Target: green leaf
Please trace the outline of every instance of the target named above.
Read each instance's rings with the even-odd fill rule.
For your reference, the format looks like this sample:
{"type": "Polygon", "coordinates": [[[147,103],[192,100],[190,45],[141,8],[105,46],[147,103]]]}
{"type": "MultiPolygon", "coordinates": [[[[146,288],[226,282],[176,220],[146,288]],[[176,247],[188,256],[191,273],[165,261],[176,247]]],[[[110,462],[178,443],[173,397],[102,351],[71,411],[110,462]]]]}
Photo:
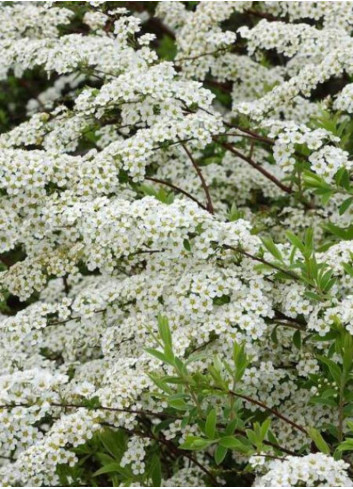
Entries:
{"type": "Polygon", "coordinates": [[[322,405],[327,406],[337,407],[337,402],[335,399],[331,398],[326,398],[328,399],[319,396],[317,397],[315,396],[310,399],[310,403],[313,404],[318,404],[322,405]]]}
{"type": "Polygon", "coordinates": [[[317,341],[321,342],[324,341],[328,341],[332,340],[336,338],[338,334],[336,331],[329,331],[329,332],[324,335],[325,336],[315,335],[311,336],[311,340],[313,341],[317,341]]]}
{"type": "Polygon", "coordinates": [[[238,451],[242,453],[248,453],[249,449],[249,447],[247,446],[238,439],[233,436],[224,436],[226,437],[222,437],[219,441],[219,445],[225,448],[234,450],[238,451]]]}
{"type": "Polygon", "coordinates": [[[151,355],[162,361],[164,364],[166,361],[165,355],[161,352],[157,350],[150,348],[146,348],[145,351],[151,355]]]}
{"type": "Polygon", "coordinates": [[[353,342],[352,337],[351,335],[347,333],[344,337],[342,352],[343,367],[343,371],[347,374],[349,373],[352,367],[353,357],[353,342]]]}
{"type": "MultiPolygon", "coordinates": [[[[111,463],[115,463],[117,462],[114,457],[105,453],[101,452],[96,452],[95,454],[98,459],[103,466],[107,465],[111,463]]],[[[83,454],[91,454],[91,451],[89,450],[85,447],[82,449],[82,447],[78,447],[74,449],[75,453],[81,454],[81,449],[83,454]]]]}
{"type": "Polygon", "coordinates": [[[347,439],[340,444],[337,449],[341,452],[346,451],[353,451],[353,439],[349,439],[351,438],[347,439]]]}
{"type": "Polygon", "coordinates": [[[158,47],[157,51],[159,58],[160,58],[167,61],[172,61],[175,57],[177,51],[176,42],[168,35],[164,35],[160,41],[158,43],[158,47]]]}
{"type": "Polygon", "coordinates": [[[333,273],[333,271],[331,270],[327,270],[322,276],[319,280],[319,286],[323,292],[327,293],[332,287],[335,283],[337,279],[332,277],[333,273]]]}
{"type": "Polygon", "coordinates": [[[205,428],[204,431],[208,438],[213,439],[214,439],[216,430],[216,425],[217,417],[216,410],[212,409],[208,414],[205,424],[205,428]]]}
{"type": "Polygon", "coordinates": [[[294,334],[293,337],[293,343],[299,351],[301,348],[301,333],[298,329],[294,334]]]}
{"type": "Polygon", "coordinates": [[[191,245],[189,240],[188,239],[184,239],[183,244],[183,245],[185,249],[185,250],[190,252],[191,250],[191,245]]]}
{"type": "Polygon", "coordinates": [[[93,473],[93,476],[97,476],[108,473],[113,473],[115,472],[120,473],[121,469],[120,465],[118,463],[114,462],[115,463],[111,463],[105,466],[93,473]]]}
{"type": "Polygon", "coordinates": [[[139,187],[140,191],[144,193],[146,195],[151,196],[155,196],[156,194],[156,190],[150,185],[145,184],[141,184],[139,187]]]}
{"type": "Polygon", "coordinates": [[[278,340],[277,333],[278,326],[275,326],[272,331],[270,336],[272,341],[277,345],[278,344],[278,340]]]}
{"type": "Polygon", "coordinates": [[[177,410],[186,411],[192,406],[187,404],[183,399],[168,399],[168,404],[172,407],[177,410]]]}
{"type": "Polygon", "coordinates": [[[102,443],[104,447],[110,454],[116,458],[120,458],[123,454],[125,450],[126,446],[126,436],[122,430],[115,431],[106,429],[99,434],[99,438],[102,443]]]}
{"type": "Polygon", "coordinates": [[[181,377],[171,376],[165,376],[167,377],[163,377],[162,380],[167,383],[170,384],[182,385],[186,383],[186,381],[185,380],[180,378],[181,377]]]}
{"type": "Polygon", "coordinates": [[[200,437],[194,436],[188,436],[185,441],[181,446],[180,444],[180,448],[184,450],[202,450],[214,443],[214,440],[208,440],[200,437]]]}
{"type": "Polygon", "coordinates": [[[323,205],[326,205],[331,198],[335,193],[335,191],[333,190],[329,191],[325,189],[324,191],[320,192],[321,196],[321,201],[323,205]]]}
{"type": "Polygon", "coordinates": [[[348,171],[346,170],[347,169],[343,167],[339,169],[335,176],[335,180],[337,184],[338,185],[342,187],[348,191],[350,188],[350,177],[348,171]]]}
{"type": "Polygon", "coordinates": [[[269,429],[268,432],[267,437],[268,435],[268,441],[275,445],[280,445],[279,441],[278,441],[273,432],[269,429]]]}
{"type": "Polygon", "coordinates": [[[340,204],[339,210],[339,214],[342,215],[346,212],[346,211],[351,205],[353,201],[353,197],[348,197],[350,198],[345,199],[341,205],[340,204]]]}
{"type": "Polygon", "coordinates": [[[262,440],[264,440],[266,437],[270,427],[271,423],[271,419],[269,418],[267,418],[262,424],[260,430],[260,432],[262,440]]]}
{"type": "Polygon", "coordinates": [[[239,426],[239,419],[235,418],[230,421],[229,422],[226,427],[225,432],[226,435],[232,435],[237,427],[239,426]]]}
{"type": "Polygon", "coordinates": [[[308,428],[308,433],[311,438],[314,442],[316,446],[322,453],[326,454],[330,454],[330,450],[329,447],[326,442],[323,438],[319,431],[314,428],[308,428]]]}
{"type": "Polygon", "coordinates": [[[237,220],[242,217],[243,217],[243,211],[239,211],[234,203],[233,203],[229,212],[227,216],[228,221],[233,222],[237,220]]]}
{"type": "Polygon", "coordinates": [[[233,359],[236,369],[235,373],[234,378],[236,382],[239,382],[243,376],[246,368],[248,366],[249,362],[247,355],[246,356],[244,344],[241,344],[241,345],[236,342],[234,342],[233,349],[233,359]]]}
{"type": "Polygon", "coordinates": [[[129,180],[129,176],[127,172],[125,170],[121,169],[119,172],[118,177],[119,182],[123,184],[128,182],[129,180]]]}
{"type": "Polygon", "coordinates": [[[165,358],[167,363],[168,363],[171,365],[173,365],[175,361],[175,359],[173,351],[171,345],[167,344],[165,344],[164,351],[165,358]]]}
{"type": "Polygon", "coordinates": [[[306,187],[319,189],[320,188],[325,188],[329,190],[332,188],[318,175],[312,172],[308,171],[304,171],[303,174],[303,179],[306,186],[306,187]]]}
{"type": "Polygon", "coordinates": [[[294,247],[299,249],[304,255],[305,252],[305,247],[301,240],[296,236],[292,233],[288,231],[286,234],[286,235],[288,239],[294,247]]]}
{"type": "Polygon", "coordinates": [[[167,345],[171,346],[172,344],[172,338],[169,326],[169,323],[168,318],[162,315],[158,315],[158,328],[160,336],[164,344],[167,345]]]}
{"type": "Polygon", "coordinates": [[[349,240],[353,239],[353,225],[351,225],[346,228],[341,228],[331,223],[327,223],[325,226],[325,230],[338,237],[341,239],[345,240],[349,240]]]}
{"type": "Polygon", "coordinates": [[[334,362],[326,357],[319,355],[318,354],[318,359],[327,366],[329,370],[331,375],[338,385],[342,384],[341,383],[342,373],[341,369],[338,364],[334,362]]]}
{"type": "Polygon", "coordinates": [[[174,199],[174,194],[170,192],[166,192],[166,191],[163,187],[156,190],[153,186],[144,184],[140,184],[137,188],[146,195],[155,197],[158,200],[163,203],[168,204],[168,205],[172,203],[174,199]]]}
{"type": "Polygon", "coordinates": [[[213,300],[213,304],[216,305],[220,306],[226,304],[230,303],[230,296],[228,295],[221,295],[223,296],[214,297],[213,300]]]}
{"type": "Polygon", "coordinates": [[[321,301],[322,299],[322,297],[318,294],[314,292],[310,291],[305,291],[304,294],[304,296],[315,301],[321,301]]]}
{"type": "Polygon", "coordinates": [[[258,440],[256,435],[255,432],[249,429],[246,431],[247,436],[251,443],[255,446],[257,445],[259,440],[258,440]]]}
{"type": "Polygon", "coordinates": [[[187,369],[185,363],[183,363],[181,359],[177,357],[174,357],[174,365],[177,371],[180,375],[187,375],[187,369]]]}
{"type": "Polygon", "coordinates": [[[225,447],[219,445],[216,449],[215,451],[214,458],[217,465],[219,465],[222,463],[226,456],[228,452],[228,449],[225,447]]]}
{"type": "Polygon", "coordinates": [[[159,456],[155,454],[152,459],[151,464],[150,473],[152,481],[154,487],[160,487],[161,485],[162,479],[161,468],[161,464],[159,456]]]}
{"type": "Polygon", "coordinates": [[[262,238],[262,241],[267,250],[277,259],[280,261],[283,261],[283,257],[280,251],[277,247],[273,241],[271,237],[265,237],[267,238],[262,238]]]}
{"type": "Polygon", "coordinates": [[[309,250],[313,250],[313,229],[309,227],[306,231],[305,234],[304,239],[305,247],[309,250]]]}
{"type": "Polygon", "coordinates": [[[149,374],[149,376],[151,379],[161,391],[167,393],[167,394],[171,394],[172,392],[171,388],[168,386],[167,382],[155,375],[151,374],[149,374]]]}
{"type": "Polygon", "coordinates": [[[343,262],[343,267],[346,272],[347,273],[351,276],[353,277],[353,270],[352,266],[348,265],[350,264],[344,263],[343,262]]]}

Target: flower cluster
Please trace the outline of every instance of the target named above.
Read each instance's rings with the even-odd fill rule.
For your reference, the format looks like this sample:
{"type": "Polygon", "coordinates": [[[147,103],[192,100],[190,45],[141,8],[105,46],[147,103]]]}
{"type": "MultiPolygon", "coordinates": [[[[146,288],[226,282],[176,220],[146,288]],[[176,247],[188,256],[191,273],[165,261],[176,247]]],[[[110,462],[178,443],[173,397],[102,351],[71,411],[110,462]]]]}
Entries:
{"type": "Polygon", "coordinates": [[[351,486],[349,452],[353,451],[352,395],[353,359],[353,171],[352,147],[353,4],[349,2],[154,2],[122,2],[42,2],[4,2],[0,7],[0,80],[3,88],[0,103],[0,486],[202,486],[206,485],[351,486]]]}
{"type": "Polygon", "coordinates": [[[342,486],[351,487],[353,483],[347,476],[345,470],[349,465],[341,461],[335,461],[333,458],[323,454],[311,454],[304,457],[289,457],[283,461],[273,461],[267,462],[265,456],[259,456],[253,457],[250,461],[254,466],[261,470],[266,463],[265,474],[258,479],[256,485],[263,487],[279,486],[281,487],[304,486],[313,487],[319,485],[322,487],[338,487],[342,486]]]}

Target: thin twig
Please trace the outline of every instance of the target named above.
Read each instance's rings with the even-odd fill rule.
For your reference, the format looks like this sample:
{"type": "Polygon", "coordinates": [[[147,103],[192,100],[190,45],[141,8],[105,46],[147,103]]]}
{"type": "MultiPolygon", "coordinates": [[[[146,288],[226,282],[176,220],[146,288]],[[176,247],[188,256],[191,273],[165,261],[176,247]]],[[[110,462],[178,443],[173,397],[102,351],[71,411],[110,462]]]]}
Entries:
{"type": "MultiPolygon", "coordinates": [[[[235,397],[245,400],[250,403],[270,412],[276,417],[282,420],[297,430],[308,436],[307,430],[303,427],[276,410],[268,406],[264,403],[256,399],[254,399],[244,394],[238,393],[232,390],[227,390],[226,393],[235,397]]],[[[222,391],[222,389],[218,387],[214,387],[212,388],[218,391],[222,391]]]]}
{"type": "Polygon", "coordinates": [[[279,325],[290,328],[305,332],[306,331],[305,328],[302,327],[297,325],[298,324],[284,322],[276,320],[273,320],[273,324],[274,323],[277,325],[279,325]]]}
{"type": "Polygon", "coordinates": [[[268,21],[274,22],[279,21],[283,21],[283,19],[277,17],[269,13],[263,12],[258,11],[253,9],[245,9],[244,12],[251,15],[264,19],[265,19],[268,21]]]}
{"type": "MultiPolygon", "coordinates": [[[[207,56],[212,56],[222,52],[230,51],[231,47],[229,46],[221,48],[220,48],[216,50],[208,52],[205,52],[195,56],[186,57],[182,57],[178,59],[177,58],[177,62],[191,61],[207,56]]],[[[175,66],[179,66],[176,62],[175,66]]]]}
{"type": "Polygon", "coordinates": [[[237,150],[234,146],[229,143],[225,142],[220,142],[216,136],[214,140],[220,143],[223,147],[231,152],[249,164],[255,169],[260,172],[264,176],[271,181],[278,187],[285,192],[289,194],[293,194],[293,190],[289,187],[285,185],[273,175],[269,172],[262,166],[257,163],[251,158],[243,154],[237,150]]]}
{"type": "Polygon", "coordinates": [[[189,459],[193,463],[201,469],[210,479],[215,486],[218,487],[218,482],[211,472],[188,452],[177,447],[170,441],[162,437],[157,437],[152,434],[141,432],[135,430],[131,430],[123,428],[127,432],[138,436],[148,438],[164,445],[178,456],[183,456],[189,459]]]}
{"type": "Polygon", "coordinates": [[[181,188],[167,181],[162,180],[154,177],[145,177],[145,180],[153,181],[154,182],[163,185],[167,186],[180,193],[181,193],[189,198],[199,205],[202,209],[207,210],[208,210],[206,206],[205,206],[188,192],[181,188]]]}
{"type": "Polygon", "coordinates": [[[214,214],[214,209],[211,197],[208,186],[204,178],[200,168],[197,163],[196,161],[187,147],[182,141],[181,145],[185,151],[197,173],[200,179],[202,187],[205,193],[207,204],[207,210],[212,214],[214,214]]]}
{"type": "MultiPolygon", "coordinates": [[[[116,408],[112,407],[104,406],[89,407],[84,405],[76,404],[68,403],[70,404],[55,403],[50,403],[50,406],[65,409],[78,409],[83,408],[89,410],[93,410],[97,411],[101,410],[105,411],[122,413],[126,413],[139,415],[152,416],[156,418],[164,418],[181,419],[175,416],[164,413],[160,413],[147,410],[143,410],[124,408],[116,408]]],[[[36,406],[35,404],[18,403],[11,405],[0,405],[0,409],[5,409],[10,410],[18,407],[29,408],[36,406]]]]}
{"type": "Polygon", "coordinates": [[[264,259],[251,254],[245,251],[246,250],[239,249],[229,245],[224,245],[225,250],[226,249],[230,249],[243,255],[253,260],[258,262],[275,269],[280,272],[296,280],[302,281],[301,280],[300,276],[299,276],[293,272],[283,269],[280,267],[272,263],[267,261],[264,259]]]}
{"type": "MultiPolygon", "coordinates": [[[[126,408],[116,408],[104,406],[91,407],[83,406],[85,405],[73,404],[51,403],[50,406],[65,409],[76,409],[83,408],[89,410],[97,410],[95,411],[103,410],[104,411],[134,414],[142,416],[150,416],[155,418],[166,419],[182,420],[183,417],[163,412],[155,412],[148,410],[141,410],[126,408]]],[[[268,441],[264,441],[264,444],[270,446],[290,455],[296,456],[297,453],[280,445],[268,441]]],[[[19,407],[30,408],[35,406],[35,404],[18,403],[11,405],[0,405],[0,409],[10,410],[19,407]]],[[[246,436],[246,432],[242,430],[238,429],[234,432],[243,436],[246,436]]],[[[103,426],[107,425],[116,428],[116,426],[102,421],[101,425],[103,426]]],[[[224,425],[216,425],[221,428],[224,428],[224,425]]],[[[177,447],[175,447],[178,451],[177,447]]]]}

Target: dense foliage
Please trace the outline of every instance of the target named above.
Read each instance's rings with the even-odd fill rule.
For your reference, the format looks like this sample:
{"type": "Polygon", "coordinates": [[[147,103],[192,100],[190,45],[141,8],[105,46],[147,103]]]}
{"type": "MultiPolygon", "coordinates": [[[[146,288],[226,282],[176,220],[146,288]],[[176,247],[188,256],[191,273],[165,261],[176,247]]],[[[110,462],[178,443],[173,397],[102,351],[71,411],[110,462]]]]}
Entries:
{"type": "Polygon", "coordinates": [[[353,486],[353,118],[353,2],[45,2],[0,2],[0,291],[0,482],[1,486],[353,486]]]}

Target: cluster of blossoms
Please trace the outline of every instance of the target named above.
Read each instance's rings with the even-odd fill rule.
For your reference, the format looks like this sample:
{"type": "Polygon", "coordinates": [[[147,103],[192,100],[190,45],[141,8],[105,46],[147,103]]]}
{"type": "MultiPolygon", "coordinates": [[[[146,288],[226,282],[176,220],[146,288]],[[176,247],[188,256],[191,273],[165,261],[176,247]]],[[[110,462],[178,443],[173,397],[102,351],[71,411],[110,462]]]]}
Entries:
{"type": "Polygon", "coordinates": [[[148,440],[140,437],[134,436],[136,437],[131,437],[128,443],[128,447],[120,463],[123,468],[130,463],[134,474],[143,474],[145,471],[145,465],[143,461],[145,457],[145,445],[148,444],[148,440]]]}
{"type": "Polygon", "coordinates": [[[0,79],[9,100],[0,99],[0,352],[0,486],[112,485],[204,486],[210,484],[235,484],[232,473],[245,472],[250,482],[260,486],[351,486],[349,448],[353,412],[350,392],[353,325],[352,139],[353,6],[352,2],[159,2],[156,8],[140,2],[126,2],[132,13],[118,2],[15,2],[0,5],[0,79]],[[233,345],[242,345],[248,361],[234,382],[230,366],[236,356],[233,345]],[[166,316],[174,350],[162,355],[159,321],[166,316]],[[194,376],[201,391],[195,397],[182,387],[194,376]],[[261,441],[256,438],[265,414],[271,423],[261,441]],[[222,437],[210,436],[220,426],[227,425],[226,441],[215,447],[222,437]],[[202,444],[191,455],[186,445],[192,440],[202,444]],[[210,430],[213,413],[223,420],[210,430]],[[211,390],[209,371],[217,383],[211,390]],[[175,364],[184,377],[175,378],[175,364]],[[248,435],[248,443],[237,451],[248,435]]]}
{"type": "Polygon", "coordinates": [[[353,482],[347,477],[346,472],[348,464],[342,461],[335,461],[333,458],[323,454],[311,454],[303,457],[289,457],[284,461],[267,461],[265,456],[259,456],[253,457],[250,461],[259,471],[266,463],[266,475],[258,478],[256,482],[256,486],[267,487],[274,487],[272,486],[287,487],[303,486],[312,487],[338,487],[342,486],[351,487],[353,482]]]}

